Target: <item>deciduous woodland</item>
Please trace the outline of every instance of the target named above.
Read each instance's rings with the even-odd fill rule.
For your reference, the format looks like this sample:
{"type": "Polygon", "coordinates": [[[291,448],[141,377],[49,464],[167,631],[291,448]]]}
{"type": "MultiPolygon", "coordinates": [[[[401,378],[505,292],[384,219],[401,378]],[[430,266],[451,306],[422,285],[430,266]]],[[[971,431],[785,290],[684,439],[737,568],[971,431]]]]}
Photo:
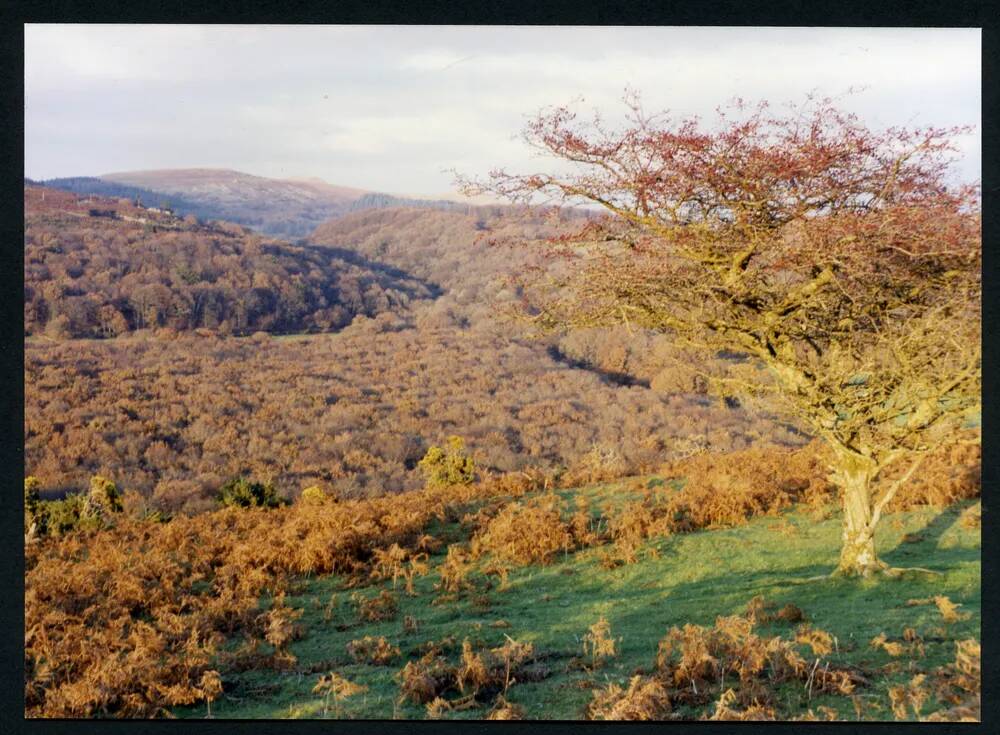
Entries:
{"type": "Polygon", "coordinates": [[[569,110],[547,111],[528,125],[528,140],[578,169],[565,176],[504,173],[465,185],[513,198],[512,206],[456,209],[393,208],[345,213],[295,243],[272,239],[233,224],[185,219],[129,201],[25,186],[25,714],[30,717],[240,717],[973,720],[980,718],[980,262],[978,191],[949,187],[944,177],[948,130],[872,132],[823,103],[807,116],[784,118],[755,107],[717,132],[647,114],[633,98],[624,130],[580,124],[569,110]],[[586,200],[612,213],[526,206],[540,193],[567,205],[586,200]]]}
{"type": "MultiPolygon", "coordinates": [[[[28,221],[28,258],[68,258],[73,251],[61,242],[87,236],[76,277],[29,281],[37,309],[59,319],[69,310],[84,334],[109,334],[85,319],[117,303],[123,328],[119,339],[55,339],[51,328],[26,340],[26,446],[28,472],[40,479],[43,494],[84,488],[92,474],[109,475],[165,511],[208,509],[221,483],[238,474],[270,480],[291,497],[310,484],[322,482],[348,496],[414,489],[422,482],[416,464],[429,446],[454,433],[463,436],[484,471],[503,472],[532,468],[624,475],[647,470],[669,457],[698,447],[741,448],[757,443],[796,444],[805,440],[793,427],[768,420],[766,410],[729,408],[696,393],[696,377],[677,370],[650,340],[613,332],[575,334],[558,341],[526,341],[497,313],[518,296],[508,277],[514,267],[538,261],[530,250],[492,247],[481,235],[539,237],[556,232],[560,224],[540,216],[505,216],[502,209],[487,209],[473,216],[433,211],[391,210],[353,215],[319,230],[310,246],[266,245],[244,231],[230,236],[185,225],[186,230],[149,232],[129,221],[68,217],[48,195],[46,215],[28,221]],[[374,318],[358,318],[347,328],[331,334],[275,337],[274,333],[226,339],[233,327],[281,326],[282,293],[312,293],[294,286],[324,275],[305,269],[312,258],[342,276],[336,295],[341,313],[365,316],[367,288],[374,318]],[[249,284],[266,278],[252,266],[258,261],[275,272],[271,313],[244,311],[243,321],[225,320],[210,332],[177,311],[210,292],[222,317],[255,293],[249,284]],[[165,299],[145,305],[148,327],[138,330],[136,301],[149,290],[165,299]],[[215,282],[186,283],[177,273],[217,268],[215,282]],[[37,255],[36,229],[52,220],[51,250],[37,255]],[[129,251],[118,250],[114,239],[134,238],[129,251]],[[261,247],[256,260],[243,249],[261,247]],[[114,276],[113,263],[130,273],[114,276]],[[351,262],[371,263],[366,272],[351,262]]],[[[299,324],[315,325],[328,306],[317,289],[315,302],[300,302],[299,324]]],[[[202,309],[201,323],[216,312],[202,309]]]]}
{"type": "Polygon", "coordinates": [[[442,314],[417,315],[415,322],[376,319],[357,323],[340,333],[308,337],[225,339],[190,335],[51,343],[32,339],[26,347],[26,463],[46,492],[83,488],[92,474],[112,475],[122,486],[144,492],[158,508],[171,511],[208,509],[220,484],[236,474],[271,480],[290,497],[318,482],[348,497],[416,489],[422,481],[416,464],[430,446],[455,433],[463,436],[483,470],[506,472],[534,468],[621,476],[651,469],[676,452],[699,446],[733,449],[764,443],[802,443],[800,435],[757,412],[726,407],[698,395],[657,393],[640,386],[622,386],[593,371],[575,369],[552,358],[541,346],[512,343],[469,328],[423,325],[423,318],[440,324],[442,314]]]}
{"type": "Polygon", "coordinates": [[[238,226],[208,227],[160,216],[149,217],[142,209],[111,201],[106,209],[73,207],[61,211],[41,201],[40,189],[31,188],[26,196],[25,283],[25,333],[61,337],[109,337],[140,329],[215,329],[224,334],[248,334],[256,331],[289,332],[327,331],[345,326],[359,313],[369,316],[403,308],[412,299],[429,298],[435,292],[423,282],[355,256],[351,262],[328,250],[268,242],[238,226]]]}

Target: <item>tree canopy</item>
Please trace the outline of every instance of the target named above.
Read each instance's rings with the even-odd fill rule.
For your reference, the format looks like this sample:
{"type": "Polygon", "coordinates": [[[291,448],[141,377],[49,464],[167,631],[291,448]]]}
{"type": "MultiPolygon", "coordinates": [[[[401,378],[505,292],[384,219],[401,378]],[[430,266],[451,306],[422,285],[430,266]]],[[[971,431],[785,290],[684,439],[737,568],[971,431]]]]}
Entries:
{"type": "Polygon", "coordinates": [[[981,398],[981,251],[979,186],[954,183],[949,176],[954,137],[966,128],[893,128],[875,131],[825,98],[775,111],[765,103],[750,106],[739,101],[718,110],[717,125],[645,112],[637,95],[628,94],[626,125],[613,129],[597,115],[586,122],[566,106],[542,111],[526,126],[525,140],[554,160],[550,173],[514,174],[495,169],[486,180],[461,180],[467,193],[494,193],[515,201],[598,205],[606,213],[550,246],[573,265],[566,278],[534,281],[526,304],[535,322],[544,329],[621,324],[671,333],[680,346],[704,356],[731,349],[753,358],[726,376],[708,373],[705,378],[723,392],[770,397],[770,403],[825,441],[834,453],[833,477],[844,494],[845,532],[840,571],[864,574],[887,568],[875,557],[873,537],[882,509],[929,451],[952,439],[979,409],[981,398]],[[901,463],[910,463],[893,483],[878,482],[901,463]]]}

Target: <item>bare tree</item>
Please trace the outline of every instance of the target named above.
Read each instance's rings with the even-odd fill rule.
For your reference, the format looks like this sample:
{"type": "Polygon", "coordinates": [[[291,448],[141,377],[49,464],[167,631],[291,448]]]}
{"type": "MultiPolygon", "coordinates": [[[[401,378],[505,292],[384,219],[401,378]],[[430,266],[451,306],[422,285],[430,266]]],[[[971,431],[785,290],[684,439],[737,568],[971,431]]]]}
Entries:
{"type": "Polygon", "coordinates": [[[891,129],[875,132],[828,100],[813,100],[774,114],[765,103],[749,107],[739,101],[719,111],[719,125],[709,130],[698,120],[645,114],[636,95],[628,94],[627,125],[613,131],[597,116],[584,123],[567,107],[543,111],[525,128],[526,141],[556,160],[553,173],[518,175],[496,170],[485,180],[458,179],[467,194],[492,192],[517,202],[599,205],[607,214],[549,245],[573,265],[567,278],[533,281],[527,306],[536,324],[547,329],[622,324],[670,333],[678,345],[709,358],[720,350],[736,350],[752,357],[740,375],[705,373],[718,391],[773,398],[773,405],[822,438],[832,451],[832,478],[843,494],[843,543],[837,573],[864,575],[893,571],[877,558],[873,534],[886,506],[931,450],[953,439],[981,404],[981,242],[978,186],[949,184],[951,139],[966,129],[891,129]],[[884,481],[890,467],[898,479],[884,481]]]}

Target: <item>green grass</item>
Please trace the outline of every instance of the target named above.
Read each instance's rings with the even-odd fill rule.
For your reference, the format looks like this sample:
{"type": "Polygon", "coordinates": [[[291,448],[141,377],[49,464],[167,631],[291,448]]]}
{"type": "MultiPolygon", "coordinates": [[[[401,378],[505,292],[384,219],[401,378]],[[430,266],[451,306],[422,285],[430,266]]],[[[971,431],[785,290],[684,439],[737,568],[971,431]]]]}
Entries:
{"type": "MultiPolygon", "coordinates": [[[[967,502],[944,510],[928,508],[887,516],[879,527],[878,546],[882,559],[895,566],[922,566],[941,572],[941,576],[909,574],[900,579],[803,581],[833,569],[839,549],[839,515],[818,521],[799,509],[779,517],[756,518],[743,527],[703,531],[649,542],[637,563],[608,570],[600,567],[597,548],[561,555],[553,565],[511,570],[509,589],[483,591],[485,576],[472,575],[481,591],[435,606],[437,570],[416,580],[417,597],[407,597],[399,583],[400,614],[394,621],[360,624],[343,579],[333,576],[303,580],[285,602],[303,610],[304,637],[289,646],[298,660],[294,671],[222,672],[227,691],[212,707],[214,716],[224,718],[323,717],[323,699],[312,691],[320,672],[333,671],[369,689],[332,707],[330,717],[373,718],[423,718],[423,706],[395,703],[400,692],[393,676],[425,641],[452,637],[458,642],[450,657],[457,661],[463,639],[490,647],[502,644],[505,635],[533,643],[551,674],[540,682],[514,684],[507,695],[533,719],[581,719],[594,687],[626,682],[637,669],[651,670],[659,640],[671,626],[712,625],[717,616],[741,613],[756,594],[776,604],[792,603],[803,609],[812,625],[835,635],[838,649],[827,657],[832,665],[850,664],[872,672],[894,661],[887,653],[870,648],[869,641],[881,632],[898,638],[905,627],[913,627],[926,638],[926,657],[916,660],[912,670],[906,657],[896,673],[881,672],[858,694],[884,709],[870,716],[891,719],[887,689],[955,659],[955,640],[980,636],[980,531],[956,523],[967,502]],[[603,615],[619,640],[619,655],[594,672],[568,664],[581,654],[581,636],[603,615]],[[351,639],[383,635],[402,650],[403,658],[388,667],[353,663],[345,648],[351,639]],[[970,618],[946,625],[935,606],[907,606],[907,599],[947,594],[970,618]],[[416,633],[403,633],[403,615],[415,616],[420,626],[416,633]],[[323,619],[332,594],[336,596],[333,618],[323,619]],[[472,599],[481,593],[490,600],[487,608],[472,599]],[[510,628],[490,627],[497,620],[508,621],[510,628]]],[[[793,716],[818,705],[832,706],[843,718],[856,719],[850,698],[829,696],[811,697],[797,683],[779,691],[779,716],[793,716]]],[[[562,493],[584,492],[594,501],[620,498],[622,489],[612,483],[562,493]]],[[[795,626],[781,623],[762,626],[763,634],[791,636],[795,626]]],[[[453,717],[483,718],[488,705],[472,710],[449,714],[453,717]]],[[[204,705],[176,711],[179,716],[204,717],[204,705]]],[[[381,583],[356,590],[367,597],[393,585],[381,583]]],[[[462,539],[458,525],[437,530],[462,539]]],[[[444,558],[444,548],[430,559],[435,568],[444,558]]],[[[932,700],[925,705],[925,714],[939,706],[932,700]]]]}

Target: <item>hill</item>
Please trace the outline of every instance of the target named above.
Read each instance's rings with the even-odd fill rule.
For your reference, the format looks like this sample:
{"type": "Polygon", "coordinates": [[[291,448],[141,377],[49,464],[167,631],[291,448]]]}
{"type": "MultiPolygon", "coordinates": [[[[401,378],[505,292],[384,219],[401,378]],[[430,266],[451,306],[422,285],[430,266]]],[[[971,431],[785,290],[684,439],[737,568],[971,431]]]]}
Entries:
{"type": "Polygon", "coordinates": [[[489,295],[480,292],[498,277],[509,275],[535,262],[536,248],[499,246],[490,243],[502,237],[521,236],[527,244],[557,234],[567,226],[568,219],[552,221],[538,212],[521,212],[508,207],[481,207],[459,211],[437,211],[410,207],[357,212],[323,223],[307,239],[309,243],[319,246],[349,249],[408,271],[440,285],[447,291],[457,292],[463,287],[480,294],[484,302],[489,295]]]}
{"type": "Polygon", "coordinates": [[[222,220],[241,224],[263,234],[292,240],[311,235],[316,227],[352,213],[380,210],[408,209],[435,210],[476,216],[477,221],[490,212],[495,214],[510,209],[493,205],[476,205],[456,199],[397,195],[334,185],[317,178],[273,179],[225,169],[166,169],[109,173],[96,177],[69,177],[35,181],[25,178],[25,185],[41,186],[80,194],[133,199],[147,206],[168,207],[181,216],[193,215],[204,221],[222,220]]]}
{"type": "Polygon", "coordinates": [[[104,517],[111,527],[38,540],[26,546],[26,709],[28,716],[205,716],[207,698],[216,717],[668,719],[893,719],[979,717],[980,505],[967,498],[947,507],[930,507],[929,485],[896,499],[879,538],[881,556],[895,563],[928,567],[936,576],[916,572],[871,580],[824,578],[835,563],[841,526],[822,469],[801,452],[776,454],[754,450],[727,458],[723,466],[748,471],[753,481],[721,483],[717,460],[673,464],[657,475],[550,492],[543,477],[505,476],[480,485],[431,488],[388,498],[346,502],[317,493],[276,511],[229,509],[163,523],[140,517],[141,507],[104,517]]]}
{"type": "Polygon", "coordinates": [[[504,307],[518,300],[520,292],[514,278],[531,270],[544,267],[555,274],[560,264],[546,256],[538,242],[580,225],[583,214],[570,211],[555,213],[496,206],[483,206],[459,211],[445,211],[411,208],[400,208],[352,213],[321,224],[306,240],[313,245],[357,252],[367,258],[391,265],[440,286],[444,292],[435,307],[438,311],[458,313],[469,323],[496,322],[504,307]]]}
{"type": "Polygon", "coordinates": [[[470,205],[442,199],[434,200],[398,196],[331,184],[319,178],[273,179],[225,169],[167,169],[108,173],[96,178],[58,179],[43,183],[82,193],[115,195],[114,186],[133,187],[147,202],[168,201],[179,211],[194,213],[203,219],[222,219],[243,224],[265,234],[293,239],[310,234],[315,227],[330,219],[354,212],[405,207],[468,212],[470,205]]]}
{"type": "Polygon", "coordinates": [[[91,196],[108,197],[117,199],[126,198],[145,206],[171,210],[180,217],[193,216],[204,221],[224,219],[221,212],[210,205],[190,200],[175,194],[169,194],[145,188],[92,177],[70,177],[45,180],[36,182],[29,179],[24,180],[27,185],[38,186],[70,192],[86,197],[91,196]]]}
{"type": "MultiPolygon", "coordinates": [[[[556,213],[496,206],[480,206],[467,211],[432,211],[408,208],[353,213],[321,224],[306,241],[314,245],[361,253],[366,258],[384,262],[442,287],[442,296],[424,308],[425,319],[433,323],[461,323],[513,337],[525,334],[528,325],[511,321],[511,308],[520,302],[523,292],[518,278],[540,270],[557,277],[563,265],[559,258],[549,257],[541,241],[579,227],[590,213],[573,209],[556,213]]],[[[690,393],[702,391],[703,383],[668,339],[623,327],[582,330],[540,341],[551,357],[562,364],[593,371],[606,379],[626,385],[640,385],[667,392],[690,393]]],[[[723,359],[717,366],[703,366],[703,370],[725,370],[727,362],[723,359]]]]}
{"type": "MultiPolygon", "coordinates": [[[[840,520],[813,521],[805,511],[754,520],[745,527],[700,532],[643,546],[638,562],[608,570],[595,549],[557,555],[551,565],[512,568],[503,583],[482,573],[488,562],[468,573],[469,588],[458,595],[441,594],[434,581],[447,573],[444,552],[430,556],[431,574],[416,579],[413,598],[386,581],[346,592],[337,577],[313,579],[285,597],[284,604],[300,610],[301,637],[286,647],[296,663],[286,672],[254,668],[225,678],[226,692],[213,707],[214,716],[234,718],[405,718],[482,719],[488,717],[555,720],[634,719],[780,719],[893,720],[895,696],[922,672],[932,684],[917,689],[919,716],[978,717],[978,699],[958,687],[943,686],[944,692],[958,692],[967,708],[946,716],[954,702],[930,694],[933,683],[962,675],[952,668],[960,641],[978,640],[981,621],[979,532],[959,524],[968,503],[943,512],[930,509],[892,515],[896,528],[884,536],[880,551],[909,563],[933,567],[942,576],[883,582],[875,589],[828,580],[798,583],[834,565],[840,520]],[[352,595],[368,602],[384,591],[398,601],[398,612],[388,619],[360,620],[352,595]],[[329,698],[315,688],[322,674],[332,671],[367,690],[363,696],[329,698]],[[736,670],[755,647],[774,656],[755,679],[736,670]],[[719,657],[696,676],[684,677],[679,661],[700,651],[719,657]],[[777,651],[782,643],[805,665],[803,673],[781,676],[777,651]],[[963,619],[948,623],[931,601],[938,596],[959,604],[963,619]],[[441,652],[423,671],[436,669],[431,690],[422,692],[418,678],[427,652],[441,652]],[[660,666],[666,641],[674,641],[673,665],[660,666]],[[750,639],[726,642],[727,625],[750,639]],[[756,598],[770,608],[752,617],[756,598]],[[505,656],[513,661],[507,687],[505,656]],[[720,707],[728,688],[735,699],[720,707]],[[910,600],[927,600],[923,606],[907,606],[910,600]],[[711,671],[730,666],[727,677],[711,671]],[[606,654],[591,653],[603,643],[606,654]]],[[[204,717],[205,705],[178,709],[178,717],[204,717]]],[[[456,525],[447,528],[455,545],[468,543],[468,536],[456,525]]],[[[613,486],[592,490],[592,503],[621,491],[613,486]]],[[[904,703],[900,719],[915,720],[915,711],[904,703]]]]}
{"type": "Polygon", "coordinates": [[[26,194],[26,292],[25,445],[27,472],[38,476],[45,494],[85,487],[90,475],[104,472],[164,510],[194,512],[210,506],[218,486],[231,476],[268,477],[289,496],[318,481],[354,497],[413,489],[421,483],[417,462],[431,444],[461,433],[484,470],[507,473],[530,466],[567,470],[579,477],[609,477],[643,471],[695,442],[723,451],[752,443],[802,443],[802,437],[758,411],[734,410],[679,391],[654,393],[628,375],[591,369],[562,358],[549,342],[520,339],[518,325],[497,319],[497,311],[518,297],[505,278],[539,256],[528,248],[511,250],[476,239],[482,234],[557,232],[558,224],[515,217],[500,209],[475,214],[411,209],[358,212],[326,226],[326,240],[297,245],[270,242],[237,226],[195,224],[124,201],[90,198],[28,186],[26,194]],[[335,331],[355,317],[349,329],[327,335],[217,339],[228,334],[335,331]],[[115,216],[90,216],[90,209],[115,216]]]}
{"type": "Polygon", "coordinates": [[[177,195],[211,209],[220,218],[246,225],[267,234],[289,237],[303,236],[319,223],[346,211],[349,204],[364,194],[363,190],[331,185],[319,180],[289,180],[273,179],[225,169],[169,169],[102,174],[99,179],[140,187],[170,195],[177,195]]]}
{"type": "Polygon", "coordinates": [[[433,297],[435,289],[403,273],[357,257],[343,258],[326,249],[270,242],[238,226],[222,224],[206,225],[178,218],[169,213],[137,206],[130,200],[77,196],[36,187],[25,188],[25,334],[77,337],[108,337],[138,329],[167,327],[179,330],[218,329],[225,333],[326,331],[343,327],[360,313],[368,316],[403,307],[412,299],[433,297]]]}
{"type": "Polygon", "coordinates": [[[364,194],[364,190],[348,187],[336,186],[316,178],[292,179],[273,179],[227,169],[198,168],[194,169],[169,169],[107,173],[98,177],[104,180],[141,186],[170,193],[194,193],[206,200],[232,206],[239,206],[271,197],[275,204],[343,203],[352,201],[364,194]]]}

